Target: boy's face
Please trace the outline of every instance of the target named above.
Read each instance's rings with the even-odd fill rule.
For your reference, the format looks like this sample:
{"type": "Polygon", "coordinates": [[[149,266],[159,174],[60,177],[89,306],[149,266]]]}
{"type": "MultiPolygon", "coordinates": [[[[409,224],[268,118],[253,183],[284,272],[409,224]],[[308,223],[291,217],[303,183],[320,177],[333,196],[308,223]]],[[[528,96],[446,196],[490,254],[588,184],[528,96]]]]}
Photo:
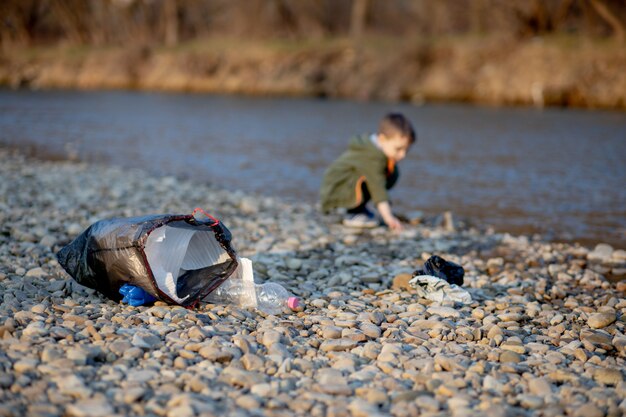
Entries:
{"type": "Polygon", "coordinates": [[[378,142],[380,147],[383,152],[388,158],[393,160],[397,162],[404,159],[411,145],[410,141],[407,137],[398,135],[390,136],[379,134],[378,137],[378,142]]]}

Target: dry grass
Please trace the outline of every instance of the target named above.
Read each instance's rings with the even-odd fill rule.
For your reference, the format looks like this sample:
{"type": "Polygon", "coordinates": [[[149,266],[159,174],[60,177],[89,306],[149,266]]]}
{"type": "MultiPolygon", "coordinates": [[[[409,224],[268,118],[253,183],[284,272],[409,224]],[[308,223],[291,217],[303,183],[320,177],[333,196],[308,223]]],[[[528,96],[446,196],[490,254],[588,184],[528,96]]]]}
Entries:
{"type": "Polygon", "coordinates": [[[93,47],[79,47],[66,44],[42,48],[4,48],[0,62],[0,83],[13,86],[93,88],[131,88],[200,91],[227,93],[313,95],[365,99],[406,100],[420,102],[424,100],[467,101],[497,105],[523,104],[613,108],[626,109],[626,49],[612,41],[598,41],[563,35],[522,40],[493,36],[466,36],[460,37],[412,38],[401,39],[387,36],[366,36],[357,47],[348,38],[292,39],[259,40],[228,37],[208,37],[170,47],[144,45],[93,47]]]}

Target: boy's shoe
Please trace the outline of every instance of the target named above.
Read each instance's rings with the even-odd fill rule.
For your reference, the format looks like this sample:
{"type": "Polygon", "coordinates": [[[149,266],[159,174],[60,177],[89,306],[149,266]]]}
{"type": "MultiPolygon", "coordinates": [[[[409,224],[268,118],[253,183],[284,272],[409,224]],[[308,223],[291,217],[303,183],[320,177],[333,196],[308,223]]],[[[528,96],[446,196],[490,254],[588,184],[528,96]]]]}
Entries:
{"type": "Polygon", "coordinates": [[[348,227],[359,228],[373,228],[379,225],[378,221],[372,213],[368,212],[361,212],[363,213],[348,214],[344,217],[343,221],[343,225],[348,227]]]}

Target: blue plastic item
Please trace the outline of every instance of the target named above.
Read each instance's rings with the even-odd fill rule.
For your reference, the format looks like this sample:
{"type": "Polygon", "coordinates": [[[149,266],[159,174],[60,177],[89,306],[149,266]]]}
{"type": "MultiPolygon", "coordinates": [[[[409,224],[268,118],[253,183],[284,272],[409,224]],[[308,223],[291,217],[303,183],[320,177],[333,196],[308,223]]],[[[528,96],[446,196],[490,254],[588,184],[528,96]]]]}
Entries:
{"type": "Polygon", "coordinates": [[[153,303],[157,299],[151,295],[141,288],[139,287],[127,284],[125,284],[118,290],[123,296],[122,302],[127,303],[132,306],[140,306],[153,303]]]}

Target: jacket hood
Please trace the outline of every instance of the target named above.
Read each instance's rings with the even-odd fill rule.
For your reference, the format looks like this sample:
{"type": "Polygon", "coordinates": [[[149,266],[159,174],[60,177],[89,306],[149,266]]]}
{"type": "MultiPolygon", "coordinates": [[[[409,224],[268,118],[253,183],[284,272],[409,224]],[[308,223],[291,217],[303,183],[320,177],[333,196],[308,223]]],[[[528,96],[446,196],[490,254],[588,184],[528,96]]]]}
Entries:
{"type": "Polygon", "coordinates": [[[371,139],[371,135],[364,134],[352,138],[350,141],[348,146],[349,150],[356,152],[370,154],[387,159],[383,152],[373,143],[371,139]]]}

